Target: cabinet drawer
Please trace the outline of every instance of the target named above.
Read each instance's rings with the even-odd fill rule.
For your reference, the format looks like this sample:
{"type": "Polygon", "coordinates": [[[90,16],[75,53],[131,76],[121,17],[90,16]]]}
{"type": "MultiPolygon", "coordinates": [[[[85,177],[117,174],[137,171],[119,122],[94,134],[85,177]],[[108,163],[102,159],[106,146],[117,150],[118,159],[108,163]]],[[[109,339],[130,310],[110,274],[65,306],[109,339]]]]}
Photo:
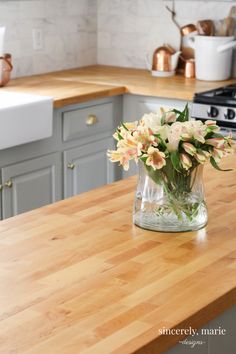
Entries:
{"type": "Polygon", "coordinates": [[[106,103],[77,109],[68,111],[63,113],[63,140],[68,141],[79,138],[97,134],[98,133],[111,130],[113,129],[113,103],[109,102],[111,103],[106,103]]]}

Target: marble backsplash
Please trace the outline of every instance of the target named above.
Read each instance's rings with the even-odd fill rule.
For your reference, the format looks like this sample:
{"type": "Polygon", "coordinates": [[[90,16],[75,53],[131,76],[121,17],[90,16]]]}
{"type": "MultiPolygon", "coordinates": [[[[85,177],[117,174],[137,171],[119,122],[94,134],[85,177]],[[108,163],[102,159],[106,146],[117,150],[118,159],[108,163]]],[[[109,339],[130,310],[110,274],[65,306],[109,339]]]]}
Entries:
{"type": "MultiPolygon", "coordinates": [[[[146,68],[145,55],[166,42],[177,48],[180,42],[180,38],[178,30],[171,20],[171,16],[165,8],[166,4],[171,7],[172,1],[168,0],[28,0],[0,0],[0,26],[6,26],[6,33],[5,52],[12,53],[14,68],[12,77],[17,77],[94,64],[102,64],[142,68],[146,68]],[[39,50],[33,50],[32,29],[43,29],[43,48],[39,50]]],[[[175,0],[175,8],[179,24],[184,25],[190,23],[195,23],[200,19],[212,18],[219,19],[226,17],[232,5],[236,5],[236,1],[225,2],[227,1],[175,0]]]]}
{"type": "Polygon", "coordinates": [[[97,45],[97,0],[36,0],[26,1],[22,0],[8,1],[3,1],[0,1],[0,26],[6,26],[6,31],[5,52],[11,53],[13,57],[14,70],[12,76],[16,77],[35,74],[88,65],[96,63],[97,45]],[[33,50],[32,29],[39,28],[43,30],[43,50],[33,50]]]}
{"type": "MultiPolygon", "coordinates": [[[[170,13],[166,9],[167,4],[171,9],[172,1],[159,0],[97,0],[97,60],[99,64],[115,65],[129,67],[146,68],[145,57],[147,53],[152,53],[154,49],[160,46],[164,43],[168,43],[176,49],[180,46],[180,37],[178,29],[172,22],[170,13]]],[[[227,16],[231,6],[236,5],[236,1],[227,2],[223,1],[200,1],[187,0],[183,1],[175,1],[176,19],[181,26],[191,23],[196,24],[197,20],[212,19],[218,20],[227,16]]]]}

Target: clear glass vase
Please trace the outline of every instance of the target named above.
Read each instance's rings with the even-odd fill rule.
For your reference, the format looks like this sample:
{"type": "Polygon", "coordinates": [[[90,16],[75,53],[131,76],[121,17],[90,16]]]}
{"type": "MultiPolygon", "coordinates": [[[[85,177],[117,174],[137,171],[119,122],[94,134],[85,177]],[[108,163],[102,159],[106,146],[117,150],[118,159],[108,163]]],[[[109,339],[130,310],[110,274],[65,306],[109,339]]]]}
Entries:
{"type": "Polygon", "coordinates": [[[203,176],[203,165],[198,165],[190,169],[189,171],[179,172],[174,169],[171,161],[167,159],[166,166],[160,170],[155,171],[141,162],[139,162],[139,172],[138,183],[135,198],[133,214],[133,222],[138,226],[145,229],[164,232],[179,232],[197,230],[205,226],[208,218],[206,204],[204,199],[203,176]]]}

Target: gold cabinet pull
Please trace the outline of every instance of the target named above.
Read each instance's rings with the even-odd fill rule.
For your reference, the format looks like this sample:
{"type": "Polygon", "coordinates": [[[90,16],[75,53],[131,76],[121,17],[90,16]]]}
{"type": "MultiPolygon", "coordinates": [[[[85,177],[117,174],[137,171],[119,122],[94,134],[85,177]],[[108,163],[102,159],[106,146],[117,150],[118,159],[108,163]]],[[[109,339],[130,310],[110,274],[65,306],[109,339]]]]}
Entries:
{"type": "Polygon", "coordinates": [[[86,119],[86,123],[88,126],[95,125],[98,121],[98,119],[96,115],[91,115],[93,114],[89,115],[86,119]]]}
{"type": "Polygon", "coordinates": [[[3,184],[5,185],[5,186],[9,188],[12,188],[13,182],[10,180],[9,180],[3,184]]]}
{"type": "Polygon", "coordinates": [[[67,167],[72,170],[75,168],[75,164],[73,163],[69,163],[68,162],[67,167]]]}

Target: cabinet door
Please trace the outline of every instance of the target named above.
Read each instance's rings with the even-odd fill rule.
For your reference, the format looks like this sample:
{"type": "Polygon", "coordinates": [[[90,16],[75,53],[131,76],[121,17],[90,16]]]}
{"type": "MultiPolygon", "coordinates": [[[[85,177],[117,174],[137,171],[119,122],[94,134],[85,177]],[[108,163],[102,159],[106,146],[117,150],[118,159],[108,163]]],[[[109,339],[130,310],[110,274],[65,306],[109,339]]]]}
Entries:
{"type": "Polygon", "coordinates": [[[107,149],[114,148],[113,138],[107,138],[107,139],[89,144],[69,150],[64,153],[64,196],[69,197],[112,182],[115,180],[115,165],[108,160],[107,155],[107,149]]]}
{"type": "Polygon", "coordinates": [[[134,162],[136,161],[131,160],[133,161],[130,161],[129,165],[129,169],[128,171],[122,170],[122,178],[127,178],[131,176],[133,176],[137,174],[138,174],[138,165],[134,162]]]}
{"type": "Polygon", "coordinates": [[[4,187],[2,193],[2,210],[3,218],[5,218],[19,214],[54,202],[61,199],[62,195],[61,190],[61,173],[62,175],[61,166],[61,156],[59,153],[55,153],[42,157],[9,166],[2,168],[2,178],[4,187]]]}

